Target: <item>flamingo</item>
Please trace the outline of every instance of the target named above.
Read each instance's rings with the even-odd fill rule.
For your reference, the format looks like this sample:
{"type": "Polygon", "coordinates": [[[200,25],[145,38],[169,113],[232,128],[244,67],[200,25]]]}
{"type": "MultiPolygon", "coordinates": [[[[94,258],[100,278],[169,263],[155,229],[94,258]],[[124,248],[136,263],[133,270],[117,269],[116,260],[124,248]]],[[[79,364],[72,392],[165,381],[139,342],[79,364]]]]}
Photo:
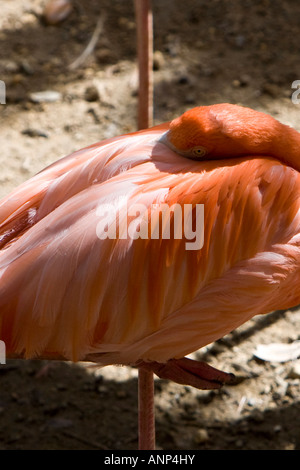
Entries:
{"type": "MultiPolygon", "coordinates": [[[[299,132],[268,115],[248,108],[225,103],[194,108],[168,123],[100,142],[78,151],[54,163],[24,183],[0,202],[0,339],[5,342],[8,357],[34,358],[91,361],[101,365],[116,364],[132,365],[155,374],[162,378],[204,389],[217,388],[233,380],[232,375],[185,356],[222,337],[257,314],[293,307],[300,303],[300,217],[299,132]],[[124,236],[124,219],[137,220],[128,214],[136,204],[146,208],[142,218],[150,223],[150,208],[190,204],[195,217],[196,204],[204,204],[204,244],[198,250],[186,250],[186,237],[163,239],[160,231],[159,238],[124,236]],[[116,239],[107,237],[109,226],[119,229],[116,239]],[[117,220],[111,208],[117,209],[120,216],[117,220]],[[102,208],[110,208],[103,217],[102,208]]],[[[170,211],[171,227],[175,226],[175,213],[170,211]]],[[[153,436],[147,436],[146,443],[153,445],[153,436]]],[[[136,223],[136,234],[142,224],[136,223]]]]}

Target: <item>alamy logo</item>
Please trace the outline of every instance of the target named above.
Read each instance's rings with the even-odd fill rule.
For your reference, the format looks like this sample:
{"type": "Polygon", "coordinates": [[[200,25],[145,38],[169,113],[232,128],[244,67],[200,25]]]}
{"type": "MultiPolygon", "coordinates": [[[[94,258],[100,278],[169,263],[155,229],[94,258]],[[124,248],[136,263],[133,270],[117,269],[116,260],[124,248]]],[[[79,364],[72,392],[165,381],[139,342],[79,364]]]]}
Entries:
{"type": "Polygon", "coordinates": [[[0,339],[0,364],[6,364],[6,347],[4,341],[1,341],[0,339]]]}
{"type": "Polygon", "coordinates": [[[1,80],[0,81],[0,104],[6,104],[6,89],[5,82],[1,80]]]}
{"type": "Polygon", "coordinates": [[[293,104],[299,104],[300,102],[300,98],[298,97],[300,94],[300,80],[294,80],[291,86],[293,90],[294,89],[296,88],[296,91],[293,92],[291,98],[293,104]]]}
{"type": "Polygon", "coordinates": [[[182,205],[175,203],[171,207],[167,204],[153,204],[149,207],[143,204],[133,204],[129,206],[120,200],[118,204],[102,204],[98,206],[96,214],[100,219],[96,228],[96,232],[99,239],[130,239],[134,240],[139,239],[185,239],[185,250],[198,250],[202,248],[204,243],[204,204],[184,204],[182,205]]]}

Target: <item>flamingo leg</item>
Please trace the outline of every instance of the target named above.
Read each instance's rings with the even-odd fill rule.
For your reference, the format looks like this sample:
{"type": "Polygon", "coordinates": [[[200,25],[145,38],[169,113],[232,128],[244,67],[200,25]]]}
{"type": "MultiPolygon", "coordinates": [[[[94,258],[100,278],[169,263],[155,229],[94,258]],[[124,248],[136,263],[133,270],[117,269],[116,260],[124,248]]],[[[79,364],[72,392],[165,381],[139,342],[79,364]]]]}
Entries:
{"type": "MultiPolygon", "coordinates": [[[[152,126],[153,120],[153,20],[151,0],[135,0],[135,7],[137,27],[137,46],[139,73],[139,89],[138,112],[138,129],[144,129],[152,126]]],[[[154,401],[154,380],[153,373],[150,369],[146,370],[142,366],[139,370],[138,384],[139,418],[139,450],[155,450],[155,424],[154,401]]]]}
{"type": "Polygon", "coordinates": [[[155,423],[154,400],[154,381],[153,372],[140,366],[138,380],[139,380],[138,395],[139,428],[139,450],[155,450],[155,423]]]}
{"type": "Polygon", "coordinates": [[[192,360],[184,357],[179,359],[171,359],[165,363],[151,362],[143,362],[142,366],[148,370],[153,372],[162,379],[167,379],[180,384],[189,385],[199,389],[216,389],[220,388],[225,384],[230,384],[234,383],[235,377],[233,374],[224,372],[212,367],[204,362],[192,360]]]}
{"type": "Polygon", "coordinates": [[[139,89],[138,112],[138,125],[139,129],[144,129],[152,126],[153,116],[153,20],[151,4],[151,0],[135,0],[135,5],[137,24],[137,45],[139,74],[139,89]]]}
{"type": "Polygon", "coordinates": [[[139,450],[155,450],[155,424],[154,401],[154,387],[153,372],[162,379],[166,379],[181,384],[189,385],[199,389],[207,390],[220,388],[226,384],[233,384],[235,380],[235,376],[231,373],[227,373],[219,370],[201,361],[197,361],[185,357],[178,359],[171,359],[165,363],[151,362],[140,362],[137,366],[139,369],[139,390],[138,394],[139,410],[139,450]]]}

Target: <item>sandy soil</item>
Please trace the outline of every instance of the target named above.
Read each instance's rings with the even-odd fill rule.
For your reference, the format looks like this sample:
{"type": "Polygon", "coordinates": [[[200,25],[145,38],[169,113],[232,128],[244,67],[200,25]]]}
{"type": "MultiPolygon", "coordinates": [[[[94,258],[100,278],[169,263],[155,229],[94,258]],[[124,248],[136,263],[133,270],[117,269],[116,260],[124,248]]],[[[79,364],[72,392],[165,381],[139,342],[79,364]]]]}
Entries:
{"type": "MultiPolygon", "coordinates": [[[[0,196],[4,196],[17,185],[60,157],[93,142],[136,129],[137,85],[134,2],[121,0],[82,2],[75,0],[72,14],[59,26],[46,26],[41,17],[45,2],[40,0],[15,1],[1,3],[0,32],[0,79],[5,81],[7,89],[7,104],[0,106],[0,196]],[[81,53],[88,42],[100,16],[104,16],[104,27],[93,53],[83,65],[74,71],[68,67],[81,53]],[[57,101],[34,103],[31,94],[48,90],[60,92],[57,101]]],[[[180,0],[154,0],[155,54],[155,123],[163,122],[196,105],[226,102],[243,104],[269,113],[300,131],[300,107],[291,102],[291,83],[300,77],[299,44],[300,4],[291,0],[283,2],[276,0],[231,1],[219,0],[203,1],[185,0],[184,9],[180,0]]],[[[254,358],[256,345],[299,340],[300,311],[296,308],[292,311],[271,313],[252,320],[236,331],[196,354],[215,366],[236,374],[239,383],[216,392],[199,391],[156,379],[157,449],[300,449],[299,361],[282,363],[264,362],[254,358]]],[[[0,449],[135,449],[137,445],[137,372],[126,367],[110,367],[101,370],[89,369],[83,364],[57,363],[49,366],[46,375],[43,361],[9,361],[0,367],[0,449]]]]}

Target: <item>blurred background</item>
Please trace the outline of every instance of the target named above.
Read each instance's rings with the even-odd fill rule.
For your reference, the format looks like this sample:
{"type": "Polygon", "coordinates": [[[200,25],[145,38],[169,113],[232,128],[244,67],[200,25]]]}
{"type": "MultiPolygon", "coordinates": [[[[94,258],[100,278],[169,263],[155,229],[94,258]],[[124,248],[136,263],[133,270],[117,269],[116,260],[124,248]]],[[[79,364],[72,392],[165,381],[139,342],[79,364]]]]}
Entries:
{"type": "MultiPolygon", "coordinates": [[[[0,104],[0,197],[53,161],[80,148],[104,139],[136,130],[138,80],[136,54],[136,26],[133,0],[62,1],[55,7],[45,0],[0,0],[0,79],[6,84],[6,104],[0,104]]],[[[225,102],[245,105],[267,113],[300,130],[300,106],[291,102],[292,82],[300,78],[300,4],[294,1],[264,0],[153,0],[154,32],[154,124],[168,121],[194,106],[225,102]]],[[[211,364],[237,375],[239,384],[216,392],[196,390],[156,379],[157,448],[165,449],[300,449],[299,395],[300,387],[299,361],[277,363],[254,358],[255,347],[260,343],[289,342],[299,339],[300,313],[296,310],[287,312],[276,312],[264,317],[258,317],[218,342],[197,353],[211,364]]],[[[124,367],[110,367],[100,370],[80,364],[58,363],[45,369],[40,361],[10,361],[0,367],[0,449],[135,449],[137,445],[137,371],[124,367]]]]}

